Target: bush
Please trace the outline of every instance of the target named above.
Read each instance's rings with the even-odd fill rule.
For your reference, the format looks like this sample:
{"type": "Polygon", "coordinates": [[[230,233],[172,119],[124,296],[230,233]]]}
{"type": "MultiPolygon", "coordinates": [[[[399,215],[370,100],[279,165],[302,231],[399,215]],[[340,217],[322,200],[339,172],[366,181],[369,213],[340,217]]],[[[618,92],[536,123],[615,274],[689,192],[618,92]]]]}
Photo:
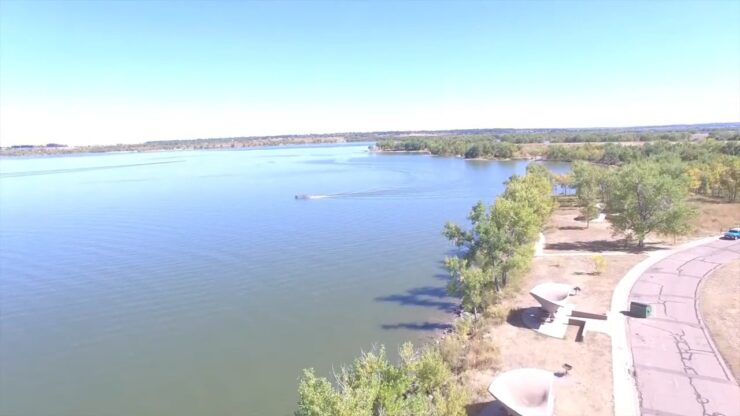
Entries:
{"type": "Polygon", "coordinates": [[[503,304],[497,304],[487,308],[484,312],[483,317],[491,324],[497,325],[503,323],[506,319],[509,313],[509,307],[503,304]]]}
{"type": "Polygon", "coordinates": [[[400,362],[397,366],[388,361],[383,347],[364,354],[348,367],[343,367],[336,377],[336,387],[325,378],[317,377],[312,369],[305,370],[299,385],[299,398],[296,416],[408,416],[417,415],[440,416],[464,416],[466,399],[463,391],[457,384],[449,367],[443,358],[443,354],[436,347],[426,347],[418,351],[409,343],[405,343],[399,350],[400,362]]]}
{"type": "Polygon", "coordinates": [[[468,358],[465,363],[471,368],[479,368],[494,369],[498,364],[500,356],[500,352],[498,346],[493,342],[487,342],[484,340],[480,340],[471,344],[471,347],[468,353],[468,358]]]}
{"type": "Polygon", "coordinates": [[[466,338],[470,335],[474,328],[474,320],[467,316],[463,316],[455,321],[455,334],[462,338],[466,338]]]}
{"type": "Polygon", "coordinates": [[[452,333],[442,338],[438,346],[441,355],[446,364],[454,371],[458,372],[462,370],[465,364],[466,340],[455,333],[452,333]]]}
{"type": "Polygon", "coordinates": [[[607,262],[603,255],[599,254],[594,254],[593,256],[592,254],[592,259],[594,266],[594,274],[596,275],[600,275],[605,271],[606,271],[607,266],[607,262]]]}

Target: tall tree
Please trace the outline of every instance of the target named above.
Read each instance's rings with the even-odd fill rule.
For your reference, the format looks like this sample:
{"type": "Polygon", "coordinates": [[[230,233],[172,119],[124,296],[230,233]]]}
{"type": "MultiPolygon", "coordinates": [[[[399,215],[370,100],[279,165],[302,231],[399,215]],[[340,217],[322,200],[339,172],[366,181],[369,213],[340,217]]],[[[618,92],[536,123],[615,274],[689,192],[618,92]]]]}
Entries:
{"type": "Polygon", "coordinates": [[[566,173],[568,174],[564,174],[555,176],[554,181],[560,188],[563,195],[568,195],[568,190],[572,187],[574,183],[572,174],[566,173]]]}
{"type": "Polygon", "coordinates": [[[514,176],[508,181],[506,190],[488,210],[481,201],[475,205],[468,216],[471,224],[470,229],[465,230],[455,223],[446,223],[443,234],[461,250],[459,256],[444,259],[452,280],[448,288],[451,293],[461,296],[463,300],[463,307],[477,316],[478,311],[485,306],[486,292],[499,291],[508,284],[511,276],[528,265],[533,253],[532,243],[553,208],[552,183],[549,178],[549,172],[535,168],[523,176],[514,176]]]}
{"type": "Polygon", "coordinates": [[[609,209],[614,215],[610,215],[610,222],[616,231],[636,240],[639,248],[644,247],[644,240],[651,231],[666,234],[685,233],[688,229],[688,222],[695,212],[686,205],[688,181],[684,175],[677,174],[674,166],[650,160],[624,165],[615,177],[611,189],[612,196],[609,201],[609,209]]]}
{"type": "Polygon", "coordinates": [[[600,173],[598,168],[587,162],[578,161],[573,164],[573,179],[576,189],[576,194],[580,208],[581,215],[585,220],[587,224],[587,229],[590,225],[590,221],[596,217],[599,212],[598,203],[601,195],[600,188],[600,173]]]}
{"type": "MultiPolygon", "coordinates": [[[[552,183],[550,173],[544,174],[535,167],[535,170],[523,176],[514,175],[508,181],[503,197],[523,207],[527,207],[532,210],[539,227],[541,227],[549,217],[555,206],[552,194],[552,183]]],[[[531,164],[528,166],[541,166],[536,164],[531,164]]]]}

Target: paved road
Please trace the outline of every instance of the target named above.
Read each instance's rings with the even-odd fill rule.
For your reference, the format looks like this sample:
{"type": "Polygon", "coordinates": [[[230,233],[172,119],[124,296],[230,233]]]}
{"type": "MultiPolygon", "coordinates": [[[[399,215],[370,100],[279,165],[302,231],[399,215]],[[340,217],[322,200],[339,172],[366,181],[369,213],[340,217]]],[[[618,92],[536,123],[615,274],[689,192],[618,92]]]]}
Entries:
{"type": "Polygon", "coordinates": [[[630,300],[651,304],[654,315],[646,319],[629,318],[627,325],[627,336],[633,356],[641,413],[646,416],[685,416],[740,416],[740,388],[716,349],[701,318],[696,298],[700,281],[722,265],[740,258],[740,241],[719,240],[676,253],[660,261],[647,270],[639,277],[630,294],[630,300]]]}

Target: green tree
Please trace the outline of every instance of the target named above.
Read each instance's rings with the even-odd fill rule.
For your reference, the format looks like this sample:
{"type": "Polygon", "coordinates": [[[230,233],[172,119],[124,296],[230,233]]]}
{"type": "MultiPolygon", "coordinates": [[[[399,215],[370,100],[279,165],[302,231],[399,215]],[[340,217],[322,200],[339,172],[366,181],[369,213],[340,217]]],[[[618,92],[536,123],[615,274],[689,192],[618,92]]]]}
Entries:
{"type": "Polygon", "coordinates": [[[568,190],[574,185],[573,174],[563,174],[561,175],[555,176],[554,181],[560,188],[563,195],[568,195],[568,190]]]}
{"type": "Polygon", "coordinates": [[[543,174],[536,170],[523,176],[513,175],[507,183],[506,189],[502,197],[510,200],[515,203],[532,210],[539,229],[549,217],[555,206],[552,194],[552,183],[550,174],[543,174]]]}
{"type": "Polygon", "coordinates": [[[460,297],[463,309],[467,311],[471,311],[477,320],[479,311],[484,307],[485,295],[490,289],[491,278],[480,268],[475,266],[469,266],[460,257],[447,257],[445,260],[446,267],[452,278],[447,288],[449,293],[460,297]]]}
{"type": "Polygon", "coordinates": [[[738,192],[740,188],[740,157],[722,157],[720,160],[724,167],[721,171],[719,182],[721,187],[726,192],[728,202],[732,202],[736,200],[738,192]]]}
{"type": "Polygon", "coordinates": [[[609,217],[614,230],[636,240],[639,248],[644,247],[644,240],[649,233],[654,231],[663,234],[686,232],[688,222],[695,212],[686,205],[688,181],[684,174],[676,174],[675,167],[650,160],[628,164],[621,168],[612,183],[611,192],[612,196],[609,201],[609,209],[614,214],[609,217]]]}
{"type": "Polygon", "coordinates": [[[325,378],[317,377],[312,369],[305,370],[299,385],[299,398],[296,416],[413,416],[417,415],[436,416],[464,416],[466,399],[464,392],[457,384],[451,371],[442,358],[440,351],[435,346],[428,346],[418,351],[408,342],[402,346],[399,351],[400,361],[399,365],[393,365],[387,358],[383,347],[363,354],[350,366],[342,368],[336,376],[336,381],[334,386],[325,378]]]}
{"type": "Polygon", "coordinates": [[[488,210],[481,201],[475,205],[468,216],[471,226],[467,231],[453,223],[447,223],[443,231],[444,235],[460,249],[461,254],[444,260],[452,280],[448,288],[451,293],[462,297],[463,308],[477,316],[481,309],[487,307],[486,300],[491,298],[487,293],[498,292],[509,283],[510,278],[527,267],[533,254],[532,244],[538,232],[553,209],[552,186],[550,173],[539,164],[533,164],[525,176],[514,176],[508,181],[505,191],[488,210]]]}
{"type": "Polygon", "coordinates": [[[536,207],[531,207],[504,197],[496,200],[491,209],[491,213],[489,217],[492,229],[491,236],[493,240],[493,250],[498,261],[497,267],[494,271],[494,285],[497,290],[507,285],[510,275],[525,268],[529,263],[533,254],[532,244],[545,220],[537,216],[536,207]]]}
{"type": "Polygon", "coordinates": [[[590,225],[590,221],[598,215],[599,211],[598,205],[601,193],[600,182],[600,170],[587,162],[578,161],[573,164],[573,181],[576,188],[576,194],[580,208],[581,215],[585,220],[587,224],[587,229],[590,225]]]}

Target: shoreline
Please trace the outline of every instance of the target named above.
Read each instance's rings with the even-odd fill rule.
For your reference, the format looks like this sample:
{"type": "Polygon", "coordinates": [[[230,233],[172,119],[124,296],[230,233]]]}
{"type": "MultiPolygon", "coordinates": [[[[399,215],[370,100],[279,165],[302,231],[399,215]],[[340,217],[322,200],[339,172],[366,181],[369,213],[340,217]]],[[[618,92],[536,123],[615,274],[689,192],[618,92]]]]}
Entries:
{"type": "Polygon", "coordinates": [[[235,151],[267,149],[297,147],[302,146],[310,147],[315,146],[350,145],[360,145],[373,142],[363,141],[324,141],[322,142],[313,142],[265,144],[254,145],[230,146],[189,147],[157,148],[139,148],[127,150],[106,150],[84,149],[84,147],[73,147],[61,148],[65,150],[49,151],[44,148],[40,148],[36,151],[26,149],[22,149],[18,151],[10,151],[6,148],[0,149],[0,159],[48,157],[121,154],[154,153],[196,151],[235,151]]]}
{"type": "MultiPolygon", "coordinates": [[[[540,251],[537,247],[528,271],[522,277],[517,288],[501,302],[501,308],[494,316],[478,318],[482,322],[462,338],[456,328],[466,314],[460,314],[450,321],[451,329],[443,332],[433,339],[438,346],[447,343],[449,338],[462,339],[464,349],[477,352],[457,378],[472,396],[469,405],[473,410],[470,415],[484,414],[491,409],[491,397],[487,390],[488,385],[499,372],[521,367],[535,367],[557,371],[564,361],[574,367],[565,383],[556,383],[555,414],[574,414],[613,415],[622,405],[616,402],[615,388],[620,388],[613,376],[613,366],[620,364],[612,360],[612,346],[614,334],[603,333],[595,326],[584,332],[579,342],[576,326],[569,325],[564,339],[545,336],[523,325],[520,315],[537,306],[528,292],[534,285],[548,281],[561,282],[581,287],[584,291],[574,299],[576,310],[608,314],[612,309],[612,302],[618,287],[630,270],[657,253],[667,252],[716,237],[716,231],[705,222],[695,224],[696,231],[687,237],[674,242],[653,235],[648,241],[648,247],[641,253],[623,247],[615,251],[604,251],[606,245],[618,247],[621,241],[612,235],[609,223],[592,223],[588,229],[583,222],[574,219],[580,215],[576,207],[559,207],[554,211],[543,232],[547,240],[540,251]],[[601,256],[608,262],[605,271],[599,274],[595,273],[593,256],[601,256]],[[559,350],[555,356],[543,355],[541,351],[559,350]],[[495,350],[495,362],[488,356],[495,350]]],[[[705,216],[722,218],[737,208],[740,204],[725,205],[694,200],[705,216]]],[[[614,317],[610,317],[609,327],[614,324],[614,317]]]]}

